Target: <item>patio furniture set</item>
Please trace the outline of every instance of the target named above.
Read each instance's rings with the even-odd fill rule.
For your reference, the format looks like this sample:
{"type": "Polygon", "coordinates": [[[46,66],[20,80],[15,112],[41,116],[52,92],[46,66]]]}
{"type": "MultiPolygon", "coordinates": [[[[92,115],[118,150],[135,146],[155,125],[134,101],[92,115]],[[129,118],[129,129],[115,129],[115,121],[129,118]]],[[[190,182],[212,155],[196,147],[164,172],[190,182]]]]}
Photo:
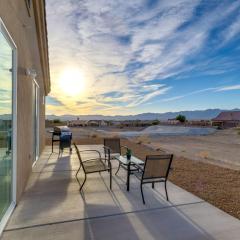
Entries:
{"type": "Polygon", "coordinates": [[[121,146],[119,138],[105,138],[104,141],[104,158],[98,150],[86,150],[80,151],[75,143],[74,144],[79,161],[80,165],[75,175],[80,187],[81,192],[87,179],[87,175],[92,173],[109,172],[110,182],[110,189],[112,189],[112,166],[111,161],[115,160],[118,161],[118,168],[114,175],[117,175],[120,168],[124,169],[127,173],[126,186],[128,192],[130,189],[130,176],[133,175],[140,180],[140,188],[142,197],[143,205],[145,202],[143,191],[143,184],[151,184],[153,189],[156,182],[163,182],[164,184],[167,202],[169,200],[168,196],[167,187],[167,181],[173,157],[173,155],[171,154],[151,155],[147,155],[145,161],[143,161],[135,156],[127,156],[123,154],[123,149],[128,150],[128,147],[124,146],[121,146]],[[82,184],[80,182],[78,178],[78,173],[82,167],[84,174],[84,180],[82,184]],[[91,157],[86,159],[85,155],[91,153],[91,157]],[[92,156],[96,154],[96,157],[92,157],[92,156]]]}

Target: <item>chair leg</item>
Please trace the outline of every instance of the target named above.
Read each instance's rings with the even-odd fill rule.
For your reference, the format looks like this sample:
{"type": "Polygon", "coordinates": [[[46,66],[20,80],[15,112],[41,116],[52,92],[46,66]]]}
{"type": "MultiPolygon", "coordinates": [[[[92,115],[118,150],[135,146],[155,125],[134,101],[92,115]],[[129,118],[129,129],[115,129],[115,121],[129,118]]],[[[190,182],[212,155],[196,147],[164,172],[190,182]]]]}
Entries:
{"type": "Polygon", "coordinates": [[[86,173],[85,176],[84,181],[79,190],[80,191],[81,191],[85,183],[87,178],[86,173]]]}
{"type": "Polygon", "coordinates": [[[154,182],[152,182],[152,187],[154,190],[154,182]]]}
{"type": "Polygon", "coordinates": [[[167,201],[169,201],[167,189],[167,184],[166,186],[167,182],[166,180],[164,183],[165,187],[165,189],[166,197],[167,201]]]}
{"type": "Polygon", "coordinates": [[[53,152],[53,137],[52,139],[52,154],[53,152]]]}
{"type": "Polygon", "coordinates": [[[75,175],[76,179],[77,177],[77,176],[81,168],[81,165],[80,165],[75,175]]]}
{"type": "Polygon", "coordinates": [[[112,190],[112,169],[110,167],[110,190],[112,190]]]}
{"type": "Polygon", "coordinates": [[[115,173],[116,176],[120,168],[120,161],[118,167],[118,168],[116,172],[115,173]]]}
{"type": "Polygon", "coordinates": [[[143,204],[145,204],[145,201],[143,193],[142,184],[142,182],[140,186],[142,198],[143,204]]]}

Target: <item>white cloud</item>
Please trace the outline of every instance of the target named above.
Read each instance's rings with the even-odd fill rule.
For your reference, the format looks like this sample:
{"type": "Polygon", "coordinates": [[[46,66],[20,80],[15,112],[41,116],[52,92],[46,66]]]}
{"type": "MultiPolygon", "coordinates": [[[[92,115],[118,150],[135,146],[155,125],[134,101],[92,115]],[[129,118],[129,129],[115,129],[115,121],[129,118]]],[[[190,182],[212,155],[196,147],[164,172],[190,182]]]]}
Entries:
{"type": "Polygon", "coordinates": [[[220,87],[216,89],[216,92],[229,91],[236,90],[240,90],[240,85],[233,85],[231,86],[226,86],[220,87]]]}
{"type": "Polygon", "coordinates": [[[165,102],[173,101],[181,99],[187,96],[188,95],[178,95],[180,96],[176,96],[168,98],[163,99],[162,101],[165,102]]]}
{"type": "Polygon", "coordinates": [[[164,102],[168,102],[177,100],[190,96],[206,92],[222,92],[227,91],[240,90],[240,85],[231,85],[233,86],[228,86],[214,87],[197,90],[183,95],[182,95],[166,98],[165,98],[160,101],[164,102]]]}
{"type": "Polygon", "coordinates": [[[234,20],[234,21],[223,33],[224,43],[228,42],[229,41],[234,37],[239,34],[240,34],[240,17],[238,17],[238,18],[234,20]]]}
{"type": "Polygon", "coordinates": [[[128,107],[132,107],[137,106],[146,102],[157,96],[162,95],[163,95],[171,89],[171,87],[165,87],[161,88],[153,92],[151,92],[147,94],[145,94],[142,98],[142,96],[137,98],[135,101],[128,105],[128,107]]]}
{"type": "MultiPolygon", "coordinates": [[[[89,112],[101,109],[108,110],[119,109],[113,104],[121,103],[123,112],[128,107],[140,105],[152,99],[157,96],[167,94],[172,87],[168,84],[167,79],[198,67],[190,64],[188,60],[195,57],[205,47],[210,31],[240,6],[240,2],[235,2],[226,6],[222,4],[212,11],[207,11],[207,13],[197,19],[193,19],[196,8],[201,2],[200,0],[181,0],[171,1],[165,0],[157,2],[153,7],[147,6],[145,0],[122,1],[118,0],[85,0],[79,1],[47,0],[47,17],[52,87],[51,96],[64,103],[72,112],[79,111],[89,112]],[[81,69],[85,75],[87,88],[84,94],[77,98],[64,96],[58,85],[58,79],[63,69],[72,65],[81,69]],[[104,98],[103,95],[113,91],[120,92],[121,96],[114,98],[110,96],[104,98]],[[182,25],[192,21],[192,23],[180,30],[182,25]],[[76,105],[77,100],[83,102],[80,106],[76,105]]],[[[229,29],[229,38],[237,34],[239,25],[235,23],[229,29]]],[[[177,97],[164,99],[168,101],[177,97]]]]}

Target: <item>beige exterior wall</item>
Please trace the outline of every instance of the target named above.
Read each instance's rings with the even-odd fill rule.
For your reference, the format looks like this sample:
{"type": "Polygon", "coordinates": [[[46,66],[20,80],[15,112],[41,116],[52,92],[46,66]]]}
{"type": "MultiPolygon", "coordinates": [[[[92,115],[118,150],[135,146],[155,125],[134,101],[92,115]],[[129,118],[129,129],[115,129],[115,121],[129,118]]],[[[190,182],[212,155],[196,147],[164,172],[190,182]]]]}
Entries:
{"type": "Polygon", "coordinates": [[[26,75],[26,68],[32,68],[36,70],[37,74],[36,80],[40,88],[40,97],[39,101],[40,111],[40,153],[43,149],[45,144],[45,139],[44,135],[45,129],[45,106],[43,103],[44,96],[47,95],[50,89],[49,74],[46,43],[46,31],[44,24],[44,0],[37,0],[33,2],[30,11],[30,17],[25,0],[0,0],[0,16],[17,47],[17,59],[18,63],[17,70],[17,138],[17,200],[18,202],[24,189],[32,168],[33,156],[33,127],[32,94],[32,79],[26,75]],[[36,23],[45,31],[40,40],[41,34],[38,29],[36,23]],[[43,20],[42,23],[38,23],[36,16],[38,14],[38,18],[43,20]],[[41,41],[45,43],[41,45],[41,41]]]}

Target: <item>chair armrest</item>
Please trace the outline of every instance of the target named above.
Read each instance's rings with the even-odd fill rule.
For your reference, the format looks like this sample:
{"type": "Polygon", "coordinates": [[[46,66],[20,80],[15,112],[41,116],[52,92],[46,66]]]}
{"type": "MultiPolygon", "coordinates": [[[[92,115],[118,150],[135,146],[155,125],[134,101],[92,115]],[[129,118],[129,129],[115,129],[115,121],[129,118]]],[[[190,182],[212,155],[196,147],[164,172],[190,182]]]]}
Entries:
{"type": "Polygon", "coordinates": [[[101,153],[97,150],[81,150],[83,151],[79,151],[79,153],[90,152],[97,152],[99,156],[100,159],[101,157],[101,153]]]}
{"type": "Polygon", "coordinates": [[[83,162],[87,162],[94,161],[102,158],[92,158],[90,159],[85,159],[81,161],[83,162]]]}

